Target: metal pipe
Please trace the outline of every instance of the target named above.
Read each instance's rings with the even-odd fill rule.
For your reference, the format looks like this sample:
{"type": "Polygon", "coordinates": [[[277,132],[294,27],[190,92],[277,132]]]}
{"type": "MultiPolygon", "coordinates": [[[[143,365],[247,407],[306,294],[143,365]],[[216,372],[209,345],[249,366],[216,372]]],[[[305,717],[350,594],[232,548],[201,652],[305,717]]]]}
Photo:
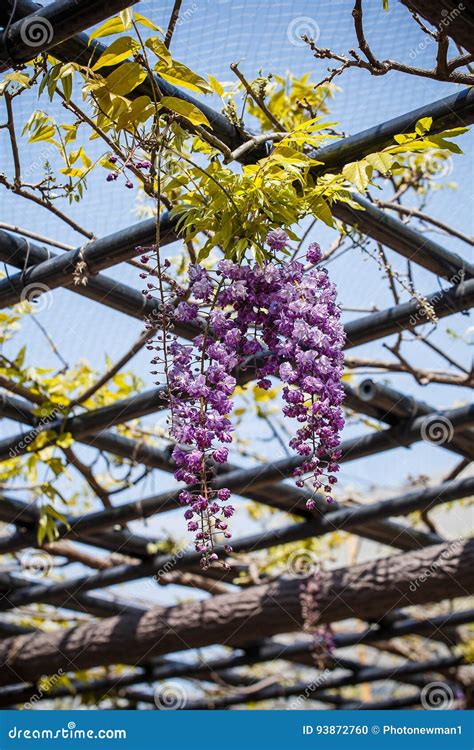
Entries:
{"type": "MultiPolygon", "coordinates": [[[[66,41],[79,32],[138,2],[138,0],[108,0],[105,4],[96,0],[56,0],[43,8],[34,3],[29,4],[31,10],[27,10],[25,17],[13,21],[0,36],[0,72],[29,61],[42,52],[46,52],[61,43],[66,41]]],[[[14,4],[7,2],[2,14],[3,25],[7,25],[14,4]]],[[[18,16],[18,8],[15,18],[18,16]]]]}
{"type": "MultiPolygon", "coordinates": [[[[442,539],[418,530],[408,530],[399,524],[388,521],[379,522],[356,527],[353,532],[373,541],[406,551],[432,543],[439,543],[442,539]]],[[[306,507],[306,501],[314,495],[308,490],[295,488],[279,482],[277,484],[254,488],[250,487],[245,488],[244,496],[257,502],[308,518],[314,516],[306,507]]],[[[118,453],[124,457],[137,456],[148,464],[169,472],[174,471],[175,466],[171,460],[169,451],[159,451],[143,444],[145,448],[155,451],[153,455],[139,456],[139,443],[110,432],[102,432],[98,436],[82,438],[82,442],[112,453],[118,453]]],[[[176,508],[175,502],[170,503],[168,496],[155,495],[136,502],[126,503],[120,506],[121,510],[112,512],[121,514],[121,519],[116,515],[103,516],[103,510],[88,515],[93,529],[99,530],[125,522],[126,514],[129,520],[140,519],[176,508]]],[[[124,531],[115,530],[104,536],[85,535],[84,542],[114,550],[119,543],[122,552],[144,558],[149,540],[133,535],[133,545],[124,531]]],[[[31,506],[4,496],[0,508],[0,518],[5,522],[26,526],[25,519],[36,526],[37,518],[33,519],[31,506]]],[[[29,424],[35,424],[36,418],[30,405],[16,398],[4,395],[3,399],[9,417],[17,420],[26,417],[29,424]],[[17,402],[20,408],[16,409],[17,402]]],[[[3,541],[4,551],[19,550],[28,544],[35,546],[35,534],[19,530],[3,541]]],[[[241,467],[230,464],[215,466],[219,473],[237,472],[241,467]]],[[[330,510],[323,497],[316,496],[318,511],[324,513],[330,510]]],[[[338,504],[331,506],[332,510],[337,509],[338,504]]],[[[0,407],[0,412],[5,413],[4,408],[0,407]]],[[[79,520],[73,517],[70,522],[79,520]]]]}
{"type": "MultiPolygon", "coordinates": [[[[79,269],[85,264],[85,275],[94,274],[106,268],[133,257],[136,253],[136,247],[154,242],[156,230],[155,220],[148,220],[100,239],[91,241],[76,250],[57,255],[42,263],[28,268],[24,271],[0,282],[0,304],[4,307],[14,304],[23,299],[24,290],[28,287],[36,287],[43,285],[49,290],[71,283],[79,269]]],[[[174,223],[166,213],[160,220],[160,242],[165,245],[176,240],[174,223]]],[[[0,242],[12,243],[12,236],[0,230],[0,242]]]]}
{"type": "MultiPolygon", "coordinates": [[[[234,541],[232,546],[235,552],[253,551],[317,536],[332,532],[338,529],[346,529],[368,520],[375,520],[394,515],[406,515],[417,510],[427,510],[449,501],[463,497],[472,492],[474,488],[474,476],[466,479],[442,484],[442,485],[365,506],[341,509],[317,519],[250,536],[234,541]]],[[[158,555],[147,561],[133,565],[126,564],[52,585],[36,584],[22,590],[9,593],[8,599],[0,600],[0,612],[35,602],[48,602],[62,595],[67,596],[74,592],[106,587],[155,575],[161,570],[167,570],[171,564],[175,570],[198,566],[201,553],[191,552],[180,555],[158,555]]],[[[75,527],[80,529],[80,519],[75,527]]]]}
{"type": "MultiPolygon", "coordinates": [[[[413,328],[426,322],[426,315],[416,300],[411,301],[349,322],[345,327],[347,337],[346,348],[354,347],[372,340],[398,332],[403,328],[413,328]]],[[[70,290],[137,318],[142,319],[146,316],[152,316],[158,308],[158,303],[155,299],[144,301],[142,295],[134,289],[99,274],[88,279],[87,285],[75,285],[70,272],[67,285],[70,290]]],[[[0,230],[0,259],[19,268],[35,264],[37,268],[37,274],[44,279],[35,279],[49,289],[53,288],[48,279],[48,269],[44,266],[45,258],[49,258],[49,262],[59,263],[58,259],[66,257],[54,255],[50,251],[0,230]]],[[[474,303],[474,281],[470,280],[459,284],[446,291],[436,291],[427,298],[434,308],[437,315],[441,317],[470,308],[474,303]]],[[[28,286],[23,273],[0,282],[0,306],[7,306],[20,300],[24,287],[28,286]],[[11,280],[15,280],[13,289],[10,285],[11,280]]],[[[199,332],[196,326],[177,324],[175,331],[178,335],[191,339],[199,332]]],[[[153,241],[153,222],[144,222],[136,227],[142,227],[142,245],[153,241]]],[[[103,268],[114,263],[112,250],[108,249],[109,254],[102,259],[103,268]]],[[[117,234],[101,240],[109,245],[117,234]]],[[[118,234],[122,243],[127,229],[118,234]]],[[[173,241],[171,233],[163,242],[173,241]]],[[[30,275],[29,284],[33,283],[30,275]]],[[[61,262],[66,266],[67,260],[61,262]]]]}
{"type": "MultiPolygon", "coordinates": [[[[341,166],[349,160],[360,158],[383,147],[392,141],[393,135],[409,131],[420,117],[433,116],[433,132],[463,124],[471,124],[474,119],[474,96],[472,90],[466,89],[461,92],[437,101],[325,147],[316,152],[318,160],[324,161],[326,167],[341,166]]],[[[334,205],[334,215],[351,224],[355,222],[368,234],[417,263],[449,280],[464,270],[467,277],[474,275],[474,267],[458,255],[447,250],[411,229],[397,219],[387,215],[363,199],[356,198],[366,210],[362,212],[355,212],[342,203],[334,205]]],[[[202,111],[211,123],[212,130],[232,151],[245,141],[246,137],[222,115],[188,94],[157,77],[161,92],[165,95],[170,95],[191,103],[202,111]]],[[[90,44],[86,34],[81,34],[56,47],[55,56],[64,61],[84,62],[95,61],[105,51],[105,46],[95,40],[90,44]]],[[[264,143],[260,147],[246,152],[242,161],[246,163],[254,163],[268,154],[268,145],[264,143]]],[[[17,15],[23,15],[37,9],[29,0],[18,0],[17,15]]],[[[147,80],[131,93],[131,97],[144,94],[153,95],[153,86],[147,80]]],[[[105,68],[104,73],[109,73],[113,68],[105,68]]],[[[315,174],[322,170],[316,166],[315,174]]],[[[7,15],[4,10],[3,19],[7,15]]]]}
{"type": "MultiPolygon", "coordinates": [[[[452,431],[474,423],[474,404],[456,409],[436,412],[426,415],[422,415],[385,430],[357,437],[343,442],[341,446],[342,454],[341,462],[346,462],[402,446],[406,446],[418,441],[429,435],[431,427],[437,423],[448,425],[452,431]]],[[[305,459],[297,455],[247,469],[225,470],[213,481],[215,488],[227,487],[237,492],[243,487],[258,486],[281,480],[281,476],[288,477],[305,459]]],[[[26,451],[27,446],[24,434],[0,442],[0,457],[8,456],[18,448],[21,440],[26,451]]],[[[162,505],[167,509],[175,507],[178,491],[162,494],[162,505]]],[[[119,508],[107,512],[116,514],[114,523],[118,522],[118,514],[125,513],[125,506],[121,506],[122,512],[119,508]]],[[[69,424],[69,430],[75,435],[74,421],[77,417],[72,417],[69,424]]],[[[139,504],[142,514],[145,512],[143,502],[139,504]]],[[[124,517],[120,520],[125,522],[128,518],[124,517]]],[[[157,504],[152,511],[156,512],[157,504]]],[[[116,421],[121,421],[119,415],[116,421]]],[[[448,443],[450,436],[446,435],[448,443]]],[[[31,435],[36,434],[33,429],[31,435]]],[[[97,420],[94,421],[97,429],[97,420]]]]}
{"type": "MultiPolygon", "coordinates": [[[[458,284],[465,279],[474,278],[474,265],[466,259],[456,253],[448,250],[425,234],[421,234],[411,227],[375,206],[369,201],[354,193],[351,198],[360,205],[361,210],[356,210],[347,204],[340,202],[333,205],[333,216],[358,229],[362,233],[387,246],[400,255],[454,284],[458,284]]],[[[474,102],[474,93],[470,89],[471,99],[474,102]]]]}
{"type": "MultiPolygon", "coordinates": [[[[379,411],[379,418],[385,421],[391,417],[397,420],[433,413],[437,410],[432,406],[371,379],[367,379],[358,385],[358,394],[362,402],[374,405],[379,411]]],[[[474,461],[474,432],[470,430],[464,431],[459,430],[453,435],[451,440],[443,443],[443,447],[474,461]]]]}
{"type": "MultiPolygon", "coordinates": [[[[242,133],[227,118],[214,110],[206,104],[174,86],[158,76],[154,76],[163,96],[174,96],[190,103],[197,107],[204,113],[211,125],[213,133],[233,151],[242,144],[242,133]]],[[[54,57],[64,62],[73,62],[86,65],[95,63],[106,49],[105,45],[96,40],[90,41],[87,34],[81,33],[55,46],[54,51],[54,57]]],[[[30,0],[17,0],[16,19],[36,11],[38,7],[30,0]]],[[[154,98],[153,84],[148,80],[146,80],[130,94],[130,98],[146,95],[154,98]]],[[[6,23],[9,16],[9,10],[12,6],[12,0],[7,0],[8,5],[0,10],[0,23],[6,23]]],[[[101,69],[101,74],[106,76],[118,66],[108,66],[101,69]]],[[[266,145],[262,144],[256,151],[261,157],[267,153],[266,145]]],[[[88,25],[82,25],[83,30],[88,25]]]]}
{"type": "MultiPolygon", "coordinates": [[[[159,306],[156,300],[147,300],[141,292],[114,279],[99,273],[88,278],[86,285],[75,284],[73,280],[65,283],[64,287],[70,291],[99,303],[142,321],[148,316],[152,316],[159,306]]],[[[0,260],[9,265],[23,270],[59,256],[43,246],[39,246],[22,237],[15,236],[8,232],[0,231],[0,260]]],[[[154,241],[150,232],[149,242],[154,241]]]]}
{"type": "MultiPolygon", "coordinates": [[[[350,322],[345,326],[346,338],[346,348],[350,348],[400,330],[416,326],[424,320],[417,301],[413,300],[350,322]]],[[[462,311],[474,304],[474,279],[442,292],[434,293],[427,298],[439,317],[462,311]]],[[[102,417],[96,417],[94,413],[70,418],[67,422],[68,429],[73,434],[78,424],[78,435],[83,436],[90,431],[88,425],[94,425],[93,430],[109,427],[121,421],[121,411],[127,414],[127,419],[132,419],[133,413],[125,401],[99,410],[102,417]]],[[[16,456],[25,453],[31,441],[25,440],[26,436],[22,434],[0,441],[0,459],[11,457],[13,451],[16,456]]],[[[153,398],[159,398],[160,389],[156,389],[136,397],[137,413],[141,415],[155,411],[158,404],[153,398]]],[[[99,255],[102,259],[103,249],[100,249],[99,255]]],[[[389,435],[389,430],[379,435],[389,435]]],[[[357,440],[360,449],[360,439],[357,440]]],[[[58,256],[59,260],[65,256],[58,256]]]]}
{"type": "Polygon", "coordinates": [[[395,135],[412,131],[418,120],[427,117],[433,117],[433,122],[429,133],[438,133],[446,129],[474,124],[474,92],[472,88],[466,88],[460,91],[369,128],[359,133],[331,143],[315,151],[314,157],[323,162],[326,169],[340,169],[346,164],[363,158],[369,154],[382,149],[391,143],[395,135]]]}
{"type": "MultiPolygon", "coordinates": [[[[426,322],[426,315],[424,311],[416,300],[394,306],[394,307],[359,318],[346,324],[345,329],[347,339],[345,349],[350,348],[396,333],[412,329],[426,322]]],[[[461,283],[445,291],[439,291],[427,296],[428,301],[433,307],[437,316],[441,318],[459,312],[463,312],[474,306],[474,278],[461,283]]]]}
{"type": "MultiPolygon", "coordinates": [[[[322,686],[318,685],[317,680],[312,684],[301,682],[289,686],[277,683],[250,694],[248,692],[212,698],[208,696],[203,699],[196,699],[185,703],[177,710],[198,710],[221,709],[236,705],[301,695],[306,699],[318,700],[320,693],[329,700],[327,690],[365,683],[370,683],[383,680],[392,680],[396,681],[406,676],[417,675],[424,672],[441,671],[459,666],[465,662],[463,656],[449,656],[422,662],[413,662],[407,661],[399,665],[387,667],[364,667],[355,673],[328,677],[322,681],[322,686]]],[[[155,702],[153,694],[135,690],[127,691],[127,697],[149,703],[155,702]]],[[[433,681],[427,678],[426,683],[433,681]]]]}

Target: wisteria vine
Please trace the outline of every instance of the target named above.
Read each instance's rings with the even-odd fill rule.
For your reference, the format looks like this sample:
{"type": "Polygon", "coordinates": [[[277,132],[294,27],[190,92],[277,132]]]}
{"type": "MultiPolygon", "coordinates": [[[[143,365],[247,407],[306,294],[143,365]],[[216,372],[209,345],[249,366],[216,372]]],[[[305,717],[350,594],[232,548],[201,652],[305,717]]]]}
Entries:
{"type": "MultiPolygon", "coordinates": [[[[288,234],[277,228],[266,235],[271,257],[263,263],[238,263],[228,259],[221,260],[213,271],[199,264],[191,264],[188,271],[189,284],[187,289],[171,284],[172,298],[164,299],[162,279],[164,271],[158,260],[156,269],[149,269],[141,277],[151,277],[142,293],[149,298],[159,295],[159,315],[147,327],[159,330],[147,347],[156,351],[152,364],[163,364],[170,417],[170,434],[175,444],[172,456],[176,464],[175,479],[188,485],[179,494],[180,503],[184,506],[188,529],[192,533],[204,568],[219,559],[219,548],[230,553],[228,520],[234,513],[229,488],[214,489],[214,476],[226,465],[233,428],[230,418],[233,408],[232,396],[237,383],[235,373],[250,369],[262,389],[270,389],[273,377],[279,377],[283,383],[284,416],[297,421],[297,431],[288,444],[302,458],[294,472],[297,486],[303,487],[305,475],[315,491],[307,503],[308,510],[316,508],[315,493],[324,491],[328,503],[333,502],[332,489],[337,480],[340,434],[344,424],[341,405],[344,397],[342,383],[344,334],[337,302],[337,292],[325,269],[319,267],[321,252],[318,244],[312,242],[306,253],[306,263],[278,259],[288,243],[288,234]],[[172,330],[177,324],[192,326],[196,335],[184,344],[172,330]]],[[[155,249],[150,247],[142,259],[146,265],[155,249]]]]}

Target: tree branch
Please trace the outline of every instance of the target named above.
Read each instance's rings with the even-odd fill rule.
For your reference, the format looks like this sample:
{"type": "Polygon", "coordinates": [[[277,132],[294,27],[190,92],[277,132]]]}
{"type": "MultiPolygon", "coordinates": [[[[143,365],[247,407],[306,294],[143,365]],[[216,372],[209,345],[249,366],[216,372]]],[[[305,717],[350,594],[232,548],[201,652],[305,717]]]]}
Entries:
{"type": "MultiPolygon", "coordinates": [[[[137,664],[152,657],[185,649],[202,647],[217,643],[246,643],[256,633],[262,637],[293,631],[303,625],[300,599],[301,579],[286,579],[267,585],[255,586],[237,594],[228,594],[201,601],[168,608],[153,608],[145,614],[118,616],[64,631],[45,634],[37,633],[6,639],[0,643],[0,685],[36,680],[43,675],[56,673],[59,669],[74,671],[118,663],[137,664]]],[[[474,593],[474,540],[457,540],[443,545],[430,546],[421,550],[319,574],[316,605],[320,614],[319,620],[321,624],[357,617],[376,620],[396,607],[418,605],[474,593]]]]}

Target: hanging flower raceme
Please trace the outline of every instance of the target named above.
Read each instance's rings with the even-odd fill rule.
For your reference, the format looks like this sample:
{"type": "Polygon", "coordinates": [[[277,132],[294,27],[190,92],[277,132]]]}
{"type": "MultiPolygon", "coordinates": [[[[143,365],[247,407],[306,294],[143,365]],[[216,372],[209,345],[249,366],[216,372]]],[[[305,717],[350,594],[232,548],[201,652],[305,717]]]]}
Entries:
{"type": "MultiPolygon", "coordinates": [[[[232,372],[252,368],[261,388],[269,389],[272,375],[283,380],[284,415],[297,421],[298,429],[289,444],[302,458],[295,472],[298,486],[303,486],[303,476],[308,474],[315,491],[322,489],[327,493],[327,501],[332,502],[331,491],[338,468],[340,432],[344,424],[341,407],[343,392],[341,384],[344,336],[336,299],[336,290],[325,270],[305,266],[299,262],[278,261],[277,255],[289,241],[283,230],[272,230],[266,239],[276,258],[261,264],[239,264],[229,260],[220,261],[214,273],[195,263],[189,267],[189,286],[184,299],[174,306],[162,298],[161,309],[181,324],[194,324],[199,332],[191,342],[182,343],[168,332],[168,324],[152,346],[162,352],[153,359],[164,361],[171,418],[171,435],[176,443],[173,456],[177,466],[175,478],[189,486],[180,493],[180,502],[186,506],[185,517],[205,567],[219,559],[219,548],[223,543],[225,553],[232,551],[227,541],[231,536],[227,522],[234,512],[228,488],[214,490],[213,478],[221,465],[226,463],[233,429],[228,415],[233,411],[232,395],[237,384],[232,372]]],[[[308,247],[306,259],[313,267],[320,262],[320,247],[314,243],[308,247]]],[[[315,500],[308,500],[308,508],[315,508],[315,500]]],[[[153,292],[161,286],[154,281],[153,292]]],[[[144,292],[150,296],[150,283],[144,292]]]]}

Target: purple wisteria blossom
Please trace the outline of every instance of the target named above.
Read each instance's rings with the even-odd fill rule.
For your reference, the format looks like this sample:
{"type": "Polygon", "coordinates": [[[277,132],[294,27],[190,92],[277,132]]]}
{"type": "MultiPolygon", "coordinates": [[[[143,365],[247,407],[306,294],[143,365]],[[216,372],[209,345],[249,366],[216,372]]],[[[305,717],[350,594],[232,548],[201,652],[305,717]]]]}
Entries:
{"type": "MultiPolygon", "coordinates": [[[[225,258],[212,273],[197,263],[189,267],[189,285],[186,299],[173,308],[174,319],[185,324],[199,321],[200,334],[190,342],[181,342],[174,336],[166,337],[167,379],[172,422],[171,435],[176,444],[173,452],[176,479],[189,486],[180,493],[179,500],[184,507],[188,530],[195,534],[195,545],[205,568],[218,559],[221,546],[227,554],[232,550],[226,540],[231,538],[227,521],[234,514],[230,491],[226,486],[216,490],[215,476],[221,466],[227,462],[233,427],[229,418],[233,408],[232,398],[236,385],[234,374],[238,368],[253,367],[260,388],[270,389],[273,377],[279,377],[283,383],[284,416],[297,422],[297,429],[289,444],[301,459],[295,473],[298,487],[309,481],[316,492],[324,491],[328,503],[333,502],[332,490],[337,480],[340,434],[344,424],[341,405],[344,395],[342,384],[344,334],[336,298],[336,289],[325,270],[317,267],[306,270],[300,262],[270,260],[261,265],[255,262],[239,264],[225,258]]],[[[280,251],[288,244],[288,236],[282,229],[268,232],[267,243],[273,251],[280,251]]],[[[322,258],[318,243],[311,243],[305,259],[315,267],[322,258]]],[[[315,499],[307,501],[308,509],[316,508],[315,499]]]]}

